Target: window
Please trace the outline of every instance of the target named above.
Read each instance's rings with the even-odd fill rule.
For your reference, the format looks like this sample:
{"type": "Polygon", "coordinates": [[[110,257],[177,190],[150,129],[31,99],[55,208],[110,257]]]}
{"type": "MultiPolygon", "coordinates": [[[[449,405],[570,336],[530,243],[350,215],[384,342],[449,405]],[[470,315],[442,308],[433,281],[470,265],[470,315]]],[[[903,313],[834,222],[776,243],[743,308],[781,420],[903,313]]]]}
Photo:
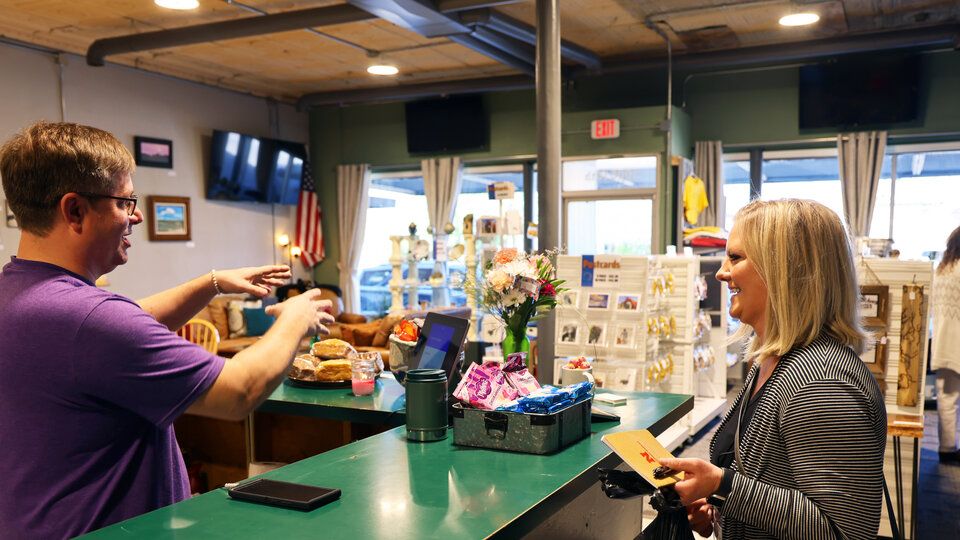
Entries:
{"type": "Polygon", "coordinates": [[[733,218],[737,211],[750,201],[750,165],[749,156],[744,154],[725,156],[723,168],[724,172],[724,193],[725,213],[724,227],[728,232],[733,224],[733,218]]]}
{"type": "MultiPolygon", "coordinates": [[[[892,238],[894,248],[898,249],[904,259],[929,259],[944,249],[947,237],[960,222],[960,146],[955,142],[942,144],[899,146],[888,145],[879,180],[871,224],[868,236],[872,238],[892,238]]],[[[836,149],[768,152],[763,153],[761,195],[763,200],[791,197],[818,200],[844,217],[836,149]]],[[[726,228],[732,227],[732,217],[747,201],[749,194],[750,165],[746,154],[725,154],[726,228]]]]}
{"type": "Polygon", "coordinates": [[[564,161],[562,170],[563,242],[567,255],[601,254],[648,255],[656,251],[656,191],[659,159],[655,156],[630,157],[564,161]]]}
{"type": "MultiPolygon", "coordinates": [[[[432,237],[427,232],[429,216],[421,171],[373,173],[371,180],[370,196],[359,262],[361,313],[370,317],[379,317],[388,311],[391,301],[389,287],[392,270],[389,259],[392,253],[391,236],[409,236],[408,224],[416,223],[418,239],[431,241],[432,237]]],[[[468,214],[474,214],[474,227],[481,216],[498,216],[514,209],[520,215],[521,229],[525,229],[525,221],[536,221],[536,197],[534,196],[534,216],[524,216],[524,198],[523,165],[514,165],[465,168],[463,182],[451,223],[455,226],[454,233],[448,236],[448,248],[463,242],[463,218],[468,214]],[[501,201],[489,199],[487,188],[491,184],[505,181],[514,183],[516,189],[514,199],[501,201]]],[[[433,260],[425,260],[418,263],[418,274],[420,282],[426,282],[435,268],[433,260]]],[[[458,273],[461,282],[466,272],[465,262],[462,257],[447,264],[447,274],[458,273]]],[[[417,287],[416,302],[433,303],[433,288],[427,285],[417,287]]],[[[466,298],[462,290],[455,289],[442,294],[442,301],[451,301],[459,305],[465,304],[466,298]]],[[[524,234],[504,238],[506,245],[522,248],[524,234]]],[[[409,292],[404,292],[403,304],[410,304],[409,292]]],[[[401,266],[403,277],[407,277],[407,263],[401,266]]],[[[491,244],[498,245],[501,237],[490,239],[491,244]]]]}
{"type": "MultiPolygon", "coordinates": [[[[949,235],[960,223],[960,150],[908,152],[897,154],[893,190],[893,233],[894,247],[901,251],[901,258],[924,259],[944,250],[949,235]]],[[[874,216],[880,211],[879,203],[875,208],[874,216]]]]}

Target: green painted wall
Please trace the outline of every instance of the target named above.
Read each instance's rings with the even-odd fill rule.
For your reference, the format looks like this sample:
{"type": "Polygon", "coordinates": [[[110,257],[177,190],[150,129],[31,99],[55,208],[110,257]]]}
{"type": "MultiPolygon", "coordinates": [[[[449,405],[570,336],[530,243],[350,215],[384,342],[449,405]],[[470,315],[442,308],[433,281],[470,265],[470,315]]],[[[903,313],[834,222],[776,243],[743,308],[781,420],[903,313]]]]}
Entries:
{"type": "MultiPolygon", "coordinates": [[[[797,67],[752,72],[710,75],[704,74],[693,76],[686,85],[686,109],[692,119],[692,140],[721,140],[726,144],[757,143],[835,137],[837,130],[800,130],[798,125],[799,96],[797,67]]],[[[960,50],[921,55],[921,120],[914,125],[894,127],[888,130],[889,135],[901,135],[960,132],[960,50]]]]}
{"type": "MultiPolygon", "coordinates": [[[[675,74],[674,85],[674,106],[671,149],[673,154],[690,157],[694,140],[722,140],[726,145],[828,138],[836,137],[836,130],[803,131],[798,130],[798,69],[794,67],[725,74],[675,74]]],[[[562,152],[564,157],[664,152],[665,137],[655,126],[664,117],[665,81],[661,75],[645,74],[618,75],[581,81],[563,89],[562,152]],[[621,138],[610,141],[591,141],[588,131],[590,120],[615,117],[621,120],[621,138]]],[[[314,108],[310,113],[310,136],[312,157],[322,204],[327,257],[314,271],[318,282],[337,283],[339,250],[335,167],[342,163],[368,163],[375,167],[418,166],[421,156],[410,156],[406,151],[403,102],[370,105],[314,108]]],[[[944,133],[943,139],[957,139],[960,132],[960,51],[929,53],[922,56],[922,120],[915,125],[888,130],[893,135],[944,133]]],[[[536,110],[533,90],[486,93],[485,102],[489,117],[490,146],[487,151],[461,154],[466,161],[495,160],[536,155],[536,110]]],[[[673,239],[677,193],[668,169],[661,170],[660,235],[663,245],[673,239]]]]}
{"type": "MultiPolygon", "coordinates": [[[[340,251],[339,240],[336,236],[339,229],[336,202],[336,168],[337,164],[368,163],[373,167],[402,166],[418,167],[422,156],[407,154],[403,102],[357,106],[334,106],[315,108],[310,110],[310,142],[312,163],[323,210],[323,228],[325,236],[326,259],[315,268],[314,275],[318,283],[337,283],[339,273],[337,266],[340,251]]],[[[665,116],[664,106],[648,107],[565,111],[562,116],[562,153],[563,157],[653,153],[664,154],[665,138],[657,127],[665,116]],[[621,137],[611,140],[591,140],[589,133],[590,121],[603,118],[618,118],[621,123],[621,137]]],[[[498,160],[536,155],[537,147],[535,95],[533,91],[513,91],[486,94],[484,99],[489,118],[490,145],[487,151],[459,153],[467,161],[498,160]]],[[[674,108],[673,148],[680,154],[689,156],[689,116],[674,108]]],[[[668,230],[665,225],[672,220],[668,198],[660,197],[661,241],[668,230]]]]}

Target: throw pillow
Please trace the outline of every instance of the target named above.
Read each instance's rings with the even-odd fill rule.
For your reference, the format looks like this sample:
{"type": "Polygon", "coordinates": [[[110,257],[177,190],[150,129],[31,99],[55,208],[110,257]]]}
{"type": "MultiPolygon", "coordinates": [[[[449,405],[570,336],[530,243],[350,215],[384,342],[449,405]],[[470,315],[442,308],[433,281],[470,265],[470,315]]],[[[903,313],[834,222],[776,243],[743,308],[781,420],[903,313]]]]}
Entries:
{"type": "Polygon", "coordinates": [[[359,325],[354,328],[354,347],[371,346],[375,335],[380,324],[369,324],[359,325]]]}
{"type": "Polygon", "coordinates": [[[227,305],[227,314],[229,334],[228,335],[230,339],[247,336],[246,323],[244,316],[243,301],[230,301],[227,305]]]}
{"type": "Polygon", "coordinates": [[[401,321],[405,313],[401,312],[388,315],[381,319],[378,329],[372,340],[372,346],[382,348],[387,347],[389,336],[392,333],[394,326],[401,321]]]}
{"type": "Polygon", "coordinates": [[[273,316],[266,314],[264,308],[243,308],[243,315],[246,322],[246,336],[261,336],[268,330],[275,320],[273,316]]]}

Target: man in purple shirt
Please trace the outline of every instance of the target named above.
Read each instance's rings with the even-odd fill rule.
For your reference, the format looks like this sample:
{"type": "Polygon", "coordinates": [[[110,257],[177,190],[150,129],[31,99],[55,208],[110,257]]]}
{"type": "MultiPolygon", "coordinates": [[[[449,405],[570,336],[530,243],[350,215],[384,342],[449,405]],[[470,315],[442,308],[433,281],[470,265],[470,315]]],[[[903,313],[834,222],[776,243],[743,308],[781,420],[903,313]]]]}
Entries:
{"type": "Polygon", "coordinates": [[[136,302],[93,286],[96,279],[126,262],[132,226],[143,222],[131,178],[135,163],[126,148],[110,133],[78,124],[41,122],[24,130],[0,148],[0,173],[5,194],[22,230],[17,254],[0,274],[0,474],[6,484],[0,492],[0,533],[3,537],[46,538],[72,537],[187,498],[189,489],[184,463],[173,432],[173,421],[184,412],[229,420],[241,420],[259,405],[283,379],[303,337],[327,332],[329,304],[314,290],[267,309],[278,318],[263,338],[228,362],[173,334],[219,293],[247,293],[262,297],[291,275],[288,266],[253,267],[206,273],[177,287],[136,302]]]}

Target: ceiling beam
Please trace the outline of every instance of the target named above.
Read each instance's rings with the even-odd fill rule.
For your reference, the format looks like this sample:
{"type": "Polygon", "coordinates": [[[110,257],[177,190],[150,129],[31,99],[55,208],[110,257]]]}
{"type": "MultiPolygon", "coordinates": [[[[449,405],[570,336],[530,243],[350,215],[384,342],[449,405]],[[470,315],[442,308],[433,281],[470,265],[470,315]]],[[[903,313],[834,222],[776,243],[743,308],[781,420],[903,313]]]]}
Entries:
{"type": "MultiPolygon", "coordinates": [[[[723,51],[676,56],[673,61],[675,70],[702,71],[750,65],[782,63],[802,59],[826,58],[832,56],[869,51],[952,49],[960,48],[960,24],[947,24],[923,28],[783,44],[775,46],[761,46],[723,51]]],[[[306,94],[298,102],[298,107],[361,103],[425,97],[459,93],[468,93],[535,88],[534,81],[524,76],[479,78],[456,81],[384,87],[306,94]]],[[[667,68],[664,57],[645,60],[613,62],[607,60],[604,64],[604,74],[633,73],[667,68]]],[[[589,69],[584,68],[571,73],[576,78],[593,76],[589,69]]]]}
{"type": "Polygon", "coordinates": [[[422,0],[346,0],[349,4],[371,13],[395,25],[409,30],[429,38],[449,36],[455,34],[467,34],[470,30],[454,16],[447,15],[435,9],[432,5],[428,5],[422,0]]]}
{"type": "Polygon", "coordinates": [[[534,78],[523,75],[472,79],[371,88],[308,94],[301,97],[296,106],[300,109],[316,106],[371,102],[425,97],[489,91],[528,89],[535,87],[534,78]]]}
{"type": "MultiPolygon", "coordinates": [[[[345,4],[292,11],[261,16],[257,16],[164,30],[100,39],[93,42],[87,50],[87,64],[94,66],[102,66],[106,56],[118,54],[194,44],[309,28],[373,20],[377,17],[359,8],[345,4]]],[[[515,2],[520,0],[503,1],[485,0],[442,0],[437,3],[437,10],[443,13],[515,2]]]]}
{"type": "MultiPolygon", "coordinates": [[[[875,51],[914,50],[960,47],[960,24],[948,24],[876,33],[867,33],[831,38],[732,49],[673,56],[673,70],[707,70],[718,67],[726,68],[818,58],[875,51]]],[[[604,62],[604,74],[634,72],[667,67],[664,58],[656,58],[633,61],[604,62]]],[[[590,76],[588,70],[581,70],[571,73],[575,77],[590,76]]]]}
{"type": "MultiPolygon", "coordinates": [[[[535,47],[536,43],[536,31],[534,27],[493,10],[485,9],[476,9],[460,14],[460,20],[466,24],[481,26],[535,47]]],[[[562,57],[580,64],[598,74],[601,70],[601,60],[595,52],[567,40],[561,39],[560,47],[562,57]]]]}

